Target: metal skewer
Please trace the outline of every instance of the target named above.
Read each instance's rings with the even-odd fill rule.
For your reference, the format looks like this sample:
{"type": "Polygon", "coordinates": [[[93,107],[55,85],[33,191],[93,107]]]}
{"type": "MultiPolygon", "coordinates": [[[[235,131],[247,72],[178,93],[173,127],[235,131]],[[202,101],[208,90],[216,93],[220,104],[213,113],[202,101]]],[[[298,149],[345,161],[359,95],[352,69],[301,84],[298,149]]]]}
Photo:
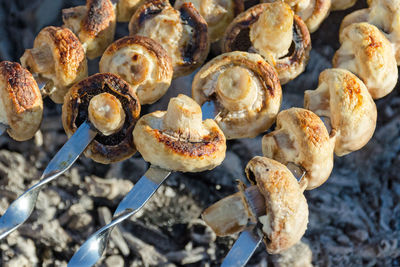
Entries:
{"type": "Polygon", "coordinates": [[[16,229],[29,218],[35,206],[39,193],[43,186],[56,178],[68,170],[98,133],[94,130],[92,130],[90,125],[86,120],[62,147],[50,162],[44,171],[39,182],[34,185],[26,191],[13,202],[6,211],[4,215],[0,219],[0,239],[4,238],[10,233],[16,229]]]}
{"type": "MultiPolygon", "coordinates": [[[[76,266],[93,266],[101,257],[106,249],[110,234],[113,228],[136,213],[139,209],[143,207],[160,186],[172,172],[155,166],[151,166],[119,204],[113,216],[113,220],[109,223],[90,236],[73,256],[68,264],[69,267],[76,266]]],[[[202,105],[202,109],[203,119],[211,118],[215,118],[215,108],[213,102],[207,102],[202,105]]]]}

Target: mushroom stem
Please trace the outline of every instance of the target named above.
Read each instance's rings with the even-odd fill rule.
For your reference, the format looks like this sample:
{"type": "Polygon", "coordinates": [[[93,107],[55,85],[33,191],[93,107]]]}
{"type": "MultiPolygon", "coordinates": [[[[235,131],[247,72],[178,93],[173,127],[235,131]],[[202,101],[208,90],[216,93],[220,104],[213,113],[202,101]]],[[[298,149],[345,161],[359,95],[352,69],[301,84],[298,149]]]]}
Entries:
{"type": "Polygon", "coordinates": [[[218,236],[224,236],[243,231],[255,217],[265,215],[266,211],[265,200],[255,184],[245,189],[244,191],[240,191],[234,194],[224,198],[214,204],[205,210],[202,215],[203,220],[209,225],[218,236]]]}
{"type": "Polygon", "coordinates": [[[90,100],[88,111],[89,115],[89,119],[94,126],[103,134],[107,136],[119,131],[122,127],[125,121],[125,113],[122,107],[121,103],[114,95],[107,93],[102,93],[95,96],[90,100]]]}

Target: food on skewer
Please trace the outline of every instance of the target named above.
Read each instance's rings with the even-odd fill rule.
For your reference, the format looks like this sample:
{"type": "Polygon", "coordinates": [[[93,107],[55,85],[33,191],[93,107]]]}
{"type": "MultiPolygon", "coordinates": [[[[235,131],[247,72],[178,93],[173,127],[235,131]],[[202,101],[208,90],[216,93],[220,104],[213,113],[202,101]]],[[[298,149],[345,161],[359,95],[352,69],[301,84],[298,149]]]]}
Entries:
{"type": "Polygon", "coordinates": [[[147,37],[137,35],[129,37],[125,37],[116,41],[107,48],[102,57],[99,64],[100,68],[100,72],[110,72],[121,76],[133,88],[139,99],[141,104],[152,104],[163,96],[170,86],[173,74],[171,59],[161,45],[147,37]]]}
{"type": "Polygon", "coordinates": [[[274,122],[280,107],[282,98],[282,92],[278,77],[274,70],[260,55],[237,51],[220,55],[204,65],[194,78],[192,86],[192,95],[196,102],[202,105],[208,101],[213,101],[216,109],[216,115],[215,120],[221,128],[227,139],[254,137],[259,134],[266,131],[274,122]]]}
{"type": "Polygon", "coordinates": [[[276,161],[265,157],[255,157],[246,165],[246,176],[253,186],[240,188],[240,191],[219,201],[208,208],[203,212],[202,216],[204,220],[214,231],[219,236],[224,236],[243,231],[259,222],[262,224],[262,230],[268,253],[274,254],[279,253],[289,248],[298,242],[304,234],[308,223],[308,205],[303,193],[306,186],[307,180],[297,181],[287,167],[276,161]]]}
{"type": "Polygon", "coordinates": [[[43,106],[42,97],[37,84],[31,73],[27,70],[17,63],[6,61],[0,62],[0,123],[7,125],[7,132],[12,138],[18,141],[24,141],[32,138],[39,128],[42,119],[43,111],[43,106]]]}
{"type": "Polygon", "coordinates": [[[343,10],[347,9],[353,6],[354,6],[357,1],[358,0],[331,0],[331,9],[332,11],[343,10]]]}
{"type": "Polygon", "coordinates": [[[283,2],[278,2],[257,5],[240,14],[233,21],[228,27],[222,40],[222,48],[223,52],[228,52],[237,50],[242,51],[255,52],[263,56],[277,71],[281,84],[284,84],[295,78],[303,72],[308,61],[311,44],[310,35],[306,25],[299,16],[295,15],[290,6],[283,2]],[[293,45],[293,51],[289,48],[293,45]]]}
{"type": "Polygon", "coordinates": [[[158,111],[145,115],[139,119],[133,132],[135,145],[145,160],[156,166],[169,170],[188,172],[196,172],[213,169],[221,163],[225,157],[226,143],[224,135],[214,120],[210,119],[202,121],[202,114],[200,106],[190,97],[181,94],[170,100],[167,111],[158,111]]]}
{"type": "Polygon", "coordinates": [[[88,157],[99,163],[107,164],[124,160],[132,156],[137,151],[133,142],[132,132],[140,113],[140,105],[136,95],[131,87],[123,80],[114,74],[108,73],[99,73],[91,76],[74,85],[69,91],[65,97],[62,113],[62,118],[63,126],[69,138],[85,120],[89,119],[97,128],[99,132],[93,141],[89,144],[84,153],[88,157]]]}
{"type": "Polygon", "coordinates": [[[204,19],[196,9],[192,3],[183,3],[179,9],[174,9],[167,0],[150,0],[141,6],[132,17],[129,24],[129,29],[130,35],[141,35],[149,37],[161,44],[171,58],[174,72],[174,78],[190,74],[192,72],[203,64],[209,52],[209,44],[207,24],[204,19]]]}
{"type": "Polygon", "coordinates": [[[21,65],[29,70],[40,79],[44,79],[47,83],[43,90],[45,94],[49,94],[50,98],[57,103],[62,103],[65,95],[70,87],[75,83],[88,76],[87,63],[83,47],[79,40],[69,29],[50,26],[42,29],[36,37],[32,49],[27,49],[21,58],[21,65]]]}
{"type": "Polygon", "coordinates": [[[396,55],[397,64],[400,65],[400,22],[399,18],[400,14],[400,1],[396,0],[371,0],[367,1],[370,8],[358,10],[351,13],[344,18],[341,25],[341,29],[345,28],[352,23],[367,22],[374,25],[379,28],[392,44],[396,55]]]}
{"type": "Polygon", "coordinates": [[[307,180],[307,190],[313,189],[321,185],[328,179],[333,167],[333,155],[335,140],[335,131],[332,131],[330,136],[327,129],[321,119],[315,114],[308,110],[300,108],[290,108],[279,113],[277,117],[276,127],[274,131],[265,135],[262,140],[262,148],[264,156],[278,161],[285,165],[289,163],[294,163],[306,172],[303,179],[307,180]]]}
{"type": "Polygon", "coordinates": [[[88,58],[93,59],[102,55],[105,49],[113,42],[116,25],[116,16],[114,6],[110,0],[87,0],[85,6],[79,6],[61,10],[64,26],[72,30],[78,37],[82,43],[88,58]]]}
{"type": "Polygon", "coordinates": [[[377,112],[376,106],[364,83],[349,71],[342,69],[327,69],[320,74],[318,88],[312,91],[310,90],[305,91],[304,100],[304,107],[312,111],[319,116],[328,117],[332,128],[336,132],[335,147],[335,155],[342,156],[361,148],[370,140],[374,132],[376,126],[377,112]]]}
{"type": "Polygon", "coordinates": [[[176,0],[174,6],[177,10],[181,7],[183,3],[188,2],[193,3],[196,8],[200,13],[207,23],[208,27],[210,42],[215,42],[221,39],[223,34],[227,27],[236,16],[244,10],[244,0],[176,0]]]}
{"type": "Polygon", "coordinates": [[[375,99],[382,98],[391,92],[394,88],[397,82],[398,76],[398,70],[394,51],[390,42],[378,28],[368,23],[354,23],[343,29],[340,33],[340,39],[341,47],[336,52],[333,59],[333,67],[347,69],[359,77],[364,83],[368,89],[371,96],[375,99]]]}
{"type": "MultiPolygon", "coordinates": [[[[284,2],[291,6],[291,7],[296,14],[301,17],[306,24],[308,28],[311,33],[315,32],[319,27],[323,20],[328,17],[331,6],[331,0],[284,0],[284,2]]],[[[262,0],[261,3],[270,3],[282,0],[262,0]]]]}
{"type": "Polygon", "coordinates": [[[130,19],[137,9],[148,0],[112,0],[115,6],[116,10],[117,21],[120,22],[129,22],[130,19]]]}

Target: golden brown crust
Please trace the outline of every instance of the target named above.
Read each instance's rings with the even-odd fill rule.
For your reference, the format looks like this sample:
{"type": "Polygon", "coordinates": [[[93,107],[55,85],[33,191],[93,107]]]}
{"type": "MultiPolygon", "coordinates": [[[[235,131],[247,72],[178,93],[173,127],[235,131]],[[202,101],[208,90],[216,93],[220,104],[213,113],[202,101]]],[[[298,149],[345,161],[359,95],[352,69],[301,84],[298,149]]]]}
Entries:
{"type": "Polygon", "coordinates": [[[42,120],[43,108],[42,97],[36,82],[30,72],[25,69],[18,63],[4,61],[0,63],[0,111],[1,113],[0,118],[3,118],[1,122],[7,124],[9,127],[7,131],[12,138],[18,141],[23,141],[32,138],[38,129],[42,120]]]}
{"type": "MultiPolygon", "coordinates": [[[[258,55],[245,52],[231,52],[219,56],[213,59],[205,65],[202,68],[196,75],[193,81],[192,88],[192,95],[196,102],[202,105],[207,101],[213,101],[217,109],[216,113],[220,113],[215,119],[223,131],[227,139],[253,137],[265,131],[271,126],[275,119],[280,107],[282,96],[281,87],[276,73],[271,66],[258,55]],[[239,67],[249,71],[253,86],[256,91],[256,96],[246,107],[238,110],[232,110],[230,106],[223,106],[221,99],[217,95],[217,85],[220,75],[233,67],[239,67]]],[[[246,88],[232,87],[232,89],[241,90],[246,88]]]]}
{"type": "Polygon", "coordinates": [[[52,81],[55,88],[51,90],[50,96],[55,103],[63,103],[64,96],[68,90],[70,86],[87,76],[87,63],[83,47],[79,40],[69,29],[50,26],[41,30],[35,39],[34,44],[32,49],[27,49],[21,59],[21,64],[35,74],[52,81]]]}
{"type": "Polygon", "coordinates": [[[328,179],[333,167],[333,153],[335,137],[335,132],[330,136],[324,124],[318,116],[311,111],[300,108],[291,108],[278,113],[276,127],[274,131],[265,135],[262,141],[263,155],[278,161],[285,165],[291,162],[303,168],[306,172],[304,177],[308,182],[307,190],[318,187],[328,179]]]}
{"type": "Polygon", "coordinates": [[[173,72],[171,59],[161,45],[150,38],[142,36],[136,35],[135,36],[125,37],[116,41],[109,46],[104,53],[100,61],[100,72],[112,72],[120,76],[132,86],[139,98],[141,104],[149,104],[153,103],[162,97],[168,89],[172,80],[173,72]]]}
{"type": "Polygon", "coordinates": [[[303,194],[304,188],[303,182],[299,183],[287,167],[276,161],[265,157],[254,157],[247,165],[245,170],[248,178],[252,183],[257,185],[265,199],[266,215],[258,218],[263,225],[264,241],[267,247],[267,251],[272,254],[277,254],[289,248],[298,242],[304,234],[307,228],[308,220],[308,207],[307,202],[303,194]]]}
{"type": "Polygon", "coordinates": [[[86,6],[80,6],[63,10],[62,13],[64,25],[72,30],[79,38],[86,49],[87,58],[92,59],[101,55],[108,45],[113,42],[116,24],[116,16],[113,4],[110,0],[86,0],[86,6]]]}
{"type": "Polygon", "coordinates": [[[208,30],[206,22],[195,8],[192,3],[184,3],[177,12],[166,0],[150,0],[139,8],[132,17],[129,24],[130,35],[138,34],[150,37],[161,44],[172,58],[174,73],[174,78],[186,75],[192,72],[204,62],[208,54],[209,49],[208,30]],[[171,29],[174,34],[167,34],[171,29]],[[164,29],[159,32],[154,29],[164,29]],[[168,19],[160,19],[164,17],[168,17],[168,19]],[[167,30],[163,27],[169,28],[167,30]]]}
{"type": "Polygon", "coordinates": [[[85,150],[85,155],[100,163],[107,164],[120,161],[131,157],[136,151],[133,141],[132,132],[140,113],[140,104],[132,88],[123,80],[114,74],[108,73],[99,73],[91,76],[73,86],[66,95],[62,111],[62,118],[64,129],[69,137],[74,133],[81,123],[88,119],[88,108],[90,100],[96,95],[106,92],[112,94],[120,101],[125,112],[125,122],[121,130],[109,136],[105,136],[98,132],[96,137],[85,150]]]}
{"type": "MultiPolygon", "coordinates": [[[[274,57],[274,55],[263,55],[268,62],[275,67],[282,85],[285,84],[296,77],[304,71],[306,65],[307,65],[311,48],[311,39],[308,29],[306,25],[299,16],[295,15],[294,17],[293,32],[294,51],[289,55],[282,57],[274,57]]],[[[221,42],[222,42],[222,52],[239,51],[246,51],[250,52],[254,49],[251,41],[249,37],[250,27],[258,20],[260,16],[271,4],[259,4],[247,10],[236,17],[228,27],[221,42]]]]}

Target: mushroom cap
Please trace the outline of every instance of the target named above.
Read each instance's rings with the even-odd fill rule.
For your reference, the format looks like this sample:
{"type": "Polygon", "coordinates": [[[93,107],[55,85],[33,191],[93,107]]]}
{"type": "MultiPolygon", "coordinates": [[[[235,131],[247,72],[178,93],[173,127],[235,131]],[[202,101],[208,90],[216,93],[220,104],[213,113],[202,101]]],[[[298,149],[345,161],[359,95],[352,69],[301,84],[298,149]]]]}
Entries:
{"type": "Polygon", "coordinates": [[[347,69],[359,77],[365,84],[373,98],[377,99],[385,96],[393,90],[397,82],[398,72],[394,51],[390,43],[380,30],[376,27],[367,23],[354,23],[343,29],[340,35],[341,48],[335,54],[333,60],[333,67],[347,69]]]}
{"type": "MultiPolygon", "coordinates": [[[[284,2],[290,5],[297,15],[301,17],[301,18],[306,24],[308,28],[311,33],[315,32],[319,27],[323,20],[328,17],[330,10],[331,4],[331,0],[302,0],[298,1],[288,0],[284,0],[284,2]]],[[[262,0],[261,3],[271,3],[279,0],[262,0]]]]}
{"type": "Polygon", "coordinates": [[[114,6],[110,0],[87,0],[85,6],[79,6],[62,10],[62,15],[64,26],[70,28],[79,38],[86,50],[86,54],[89,59],[93,59],[102,55],[107,46],[113,42],[116,25],[116,16],[114,6]]]}
{"type": "Polygon", "coordinates": [[[150,38],[142,36],[136,35],[122,38],[116,41],[109,46],[104,53],[100,61],[99,66],[100,72],[109,72],[114,73],[120,76],[131,85],[138,97],[141,104],[152,104],[163,96],[169,88],[173,74],[171,59],[161,45],[150,38]]]}
{"type": "Polygon", "coordinates": [[[311,91],[305,91],[304,102],[304,107],[311,110],[320,116],[326,116],[330,118],[332,129],[336,130],[335,152],[339,157],[361,148],[369,141],[373,134],[376,126],[377,112],[376,106],[364,83],[349,71],[342,69],[328,69],[320,73],[318,89],[311,91]]]}
{"type": "Polygon", "coordinates": [[[333,155],[335,136],[330,137],[325,125],[319,117],[311,111],[300,108],[291,108],[278,113],[276,127],[274,131],[265,135],[262,140],[262,145],[263,155],[278,161],[286,165],[291,162],[303,168],[306,172],[304,177],[308,182],[307,187],[308,191],[321,185],[328,179],[333,167],[333,155]]]}
{"type": "Polygon", "coordinates": [[[8,134],[14,139],[18,141],[24,141],[32,138],[39,128],[42,120],[43,110],[43,106],[42,97],[36,82],[31,73],[27,70],[17,63],[6,61],[0,62],[0,122],[10,126],[7,130],[8,134]]]}
{"type": "Polygon", "coordinates": [[[397,65],[400,65],[400,1],[394,0],[372,0],[368,2],[369,8],[365,9],[357,10],[353,12],[346,16],[343,20],[340,28],[340,32],[349,25],[353,23],[366,22],[372,24],[381,30],[388,39],[392,44],[395,51],[396,57],[397,65]]]}
{"type": "Polygon", "coordinates": [[[118,0],[116,5],[117,19],[118,22],[129,22],[130,19],[135,12],[140,6],[146,2],[146,0],[118,0]]]}
{"type": "Polygon", "coordinates": [[[210,42],[215,42],[222,38],[222,36],[228,26],[234,18],[244,10],[244,0],[177,0],[174,5],[175,9],[179,9],[183,3],[187,2],[191,2],[200,13],[207,23],[208,27],[210,42]]]}
{"type": "Polygon", "coordinates": [[[161,44],[171,57],[174,71],[174,78],[190,74],[205,61],[209,51],[208,27],[206,22],[196,9],[192,3],[183,3],[178,10],[174,9],[167,0],[150,0],[141,6],[132,17],[129,24],[129,29],[130,35],[141,35],[149,37],[161,44]]]}
{"type": "Polygon", "coordinates": [[[268,252],[272,254],[277,254],[289,248],[298,242],[304,234],[307,228],[308,220],[308,205],[303,193],[306,181],[303,180],[299,183],[287,167],[272,159],[256,156],[247,165],[245,171],[250,182],[257,185],[259,190],[265,198],[266,215],[259,217],[259,221],[263,224],[264,241],[268,252]]]}
{"type": "Polygon", "coordinates": [[[202,105],[208,101],[214,101],[216,107],[219,113],[215,120],[224,133],[227,139],[253,137],[267,130],[274,122],[280,107],[282,98],[282,90],[276,73],[272,67],[259,55],[236,51],[220,55],[213,59],[203,66],[199,72],[195,75],[192,86],[192,95],[196,102],[202,105]],[[250,86],[241,85],[241,81],[233,83],[219,85],[220,78],[229,78],[229,75],[239,75],[243,76],[238,79],[250,79],[250,86]],[[235,103],[235,99],[229,99],[232,101],[223,101],[222,95],[218,93],[220,87],[231,96],[238,96],[237,101],[247,105],[241,109],[233,108],[228,104],[235,103]],[[250,92],[246,95],[246,99],[239,99],[244,96],[240,90],[249,90],[250,88],[254,93],[250,92]],[[240,72],[236,71],[226,72],[239,67],[247,72],[240,72]],[[255,96],[249,99],[248,96],[255,96]]]}
{"type": "MultiPolygon", "coordinates": [[[[255,48],[254,45],[250,39],[250,29],[259,19],[262,13],[269,9],[275,3],[263,3],[255,6],[238,15],[227,28],[223,38],[221,41],[223,52],[240,51],[254,52],[254,49],[265,58],[277,71],[281,84],[284,84],[295,78],[304,71],[306,65],[307,65],[311,48],[311,41],[310,34],[306,25],[300,17],[296,15],[293,16],[293,35],[292,39],[294,47],[293,51],[289,50],[289,54],[281,56],[281,54],[267,53],[255,48]]],[[[280,35],[281,31],[278,23],[277,26],[273,32],[273,28],[269,29],[269,35],[280,35]]],[[[279,16],[279,15],[275,15],[279,20],[286,19],[279,16]]],[[[259,36],[263,36],[261,33],[259,36]]]]}
{"type": "Polygon", "coordinates": [[[131,87],[117,75],[110,73],[100,73],[91,76],[72,86],[66,95],[62,109],[62,120],[64,129],[69,138],[83,122],[89,118],[88,111],[90,100],[95,96],[105,92],[113,95],[121,102],[125,115],[125,120],[124,124],[120,130],[112,135],[106,136],[99,132],[93,141],[89,144],[84,153],[88,157],[99,163],[107,164],[124,160],[132,156],[137,151],[133,142],[132,131],[139,117],[140,111],[140,106],[138,98],[131,87]]]}
{"type": "Polygon", "coordinates": [[[357,1],[358,0],[331,0],[331,10],[333,11],[344,10],[349,8],[353,6],[357,1]]]}
{"type": "Polygon", "coordinates": [[[88,76],[87,63],[83,47],[78,39],[70,29],[51,26],[49,26],[42,29],[36,37],[32,49],[27,49],[21,58],[21,62],[22,66],[28,69],[35,74],[42,76],[46,79],[51,80],[55,88],[50,95],[51,99],[57,103],[62,103],[65,95],[70,87],[75,83],[88,76]]]}
{"type": "Polygon", "coordinates": [[[145,160],[152,164],[168,170],[187,172],[198,172],[212,169],[219,165],[223,160],[225,156],[226,146],[226,141],[222,132],[218,126],[214,121],[209,119],[202,121],[200,106],[192,99],[184,95],[178,95],[178,97],[171,99],[167,111],[158,111],[142,116],[138,122],[133,132],[135,145],[145,160]]]}

